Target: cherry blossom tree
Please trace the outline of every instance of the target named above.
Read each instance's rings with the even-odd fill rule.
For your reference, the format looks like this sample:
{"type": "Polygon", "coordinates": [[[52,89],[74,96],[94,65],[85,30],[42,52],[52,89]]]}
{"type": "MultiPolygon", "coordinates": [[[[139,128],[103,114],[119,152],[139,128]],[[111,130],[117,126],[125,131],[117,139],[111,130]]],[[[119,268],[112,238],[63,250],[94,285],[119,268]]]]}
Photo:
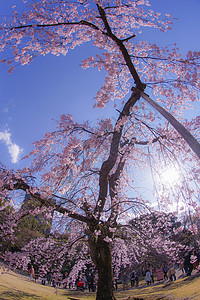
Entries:
{"type": "MultiPolygon", "coordinates": [[[[97,54],[82,61],[82,68],[95,67],[106,72],[105,82],[95,96],[95,108],[104,108],[108,102],[115,100],[117,119],[115,123],[110,119],[98,120],[95,125],[88,122],[77,123],[70,115],[63,114],[58,122],[55,131],[46,133],[42,139],[34,143],[34,148],[27,157],[32,158],[32,166],[14,172],[1,165],[0,176],[1,197],[9,200],[14,191],[23,191],[29,194],[40,204],[34,212],[24,210],[24,215],[46,211],[47,215],[55,211],[58,224],[78,230],[73,224],[78,221],[80,225],[79,231],[87,241],[92,261],[95,265],[98,273],[97,299],[114,299],[112,258],[111,245],[114,241],[114,235],[119,225],[139,214],[152,208],[136,183],[136,174],[144,175],[146,168],[150,166],[160,210],[177,201],[177,207],[181,204],[181,209],[196,210],[198,205],[197,200],[200,171],[199,159],[200,155],[199,134],[200,116],[188,122],[183,117],[185,109],[191,108],[192,103],[198,100],[199,84],[199,52],[189,51],[184,59],[175,45],[163,47],[138,38],[143,27],[165,31],[171,29],[172,17],[168,15],[163,16],[152,11],[148,0],[121,1],[79,0],[75,2],[66,0],[44,0],[31,2],[20,15],[13,6],[13,18],[1,24],[0,50],[4,51],[8,49],[13,50],[13,59],[1,59],[10,65],[11,72],[17,64],[29,64],[37,55],[46,55],[50,53],[54,55],[67,54],[68,50],[87,42],[98,49],[97,54]],[[175,166],[181,175],[181,179],[172,190],[159,176],[159,187],[155,178],[161,170],[166,169],[169,164],[175,166]],[[157,100],[157,104],[144,92],[152,90],[157,100]],[[151,103],[151,109],[145,102],[151,103]],[[163,120],[157,112],[164,116],[163,120]],[[37,173],[38,179],[34,180],[37,173]]],[[[136,244],[140,239],[139,232],[130,238],[136,244]]],[[[124,248],[123,243],[115,243],[115,250],[124,248]]]]}

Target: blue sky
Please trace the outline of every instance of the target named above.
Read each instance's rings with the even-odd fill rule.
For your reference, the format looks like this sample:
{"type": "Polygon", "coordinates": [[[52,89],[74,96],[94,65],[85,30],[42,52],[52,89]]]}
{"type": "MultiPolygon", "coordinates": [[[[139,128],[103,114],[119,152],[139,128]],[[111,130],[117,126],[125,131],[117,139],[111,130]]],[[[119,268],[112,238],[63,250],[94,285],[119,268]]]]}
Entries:
{"type": "MultiPolygon", "coordinates": [[[[93,110],[92,107],[94,102],[93,98],[103,82],[105,74],[93,69],[89,70],[82,70],[80,67],[81,60],[92,54],[92,49],[86,45],[70,51],[68,55],[58,57],[50,55],[37,58],[28,66],[19,66],[12,74],[8,74],[8,69],[6,65],[0,63],[0,159],[7,167],[16,169],[24,166],[25,162],[20,161],[20,158],[31,150],[31,143],[41,138],[46,131],[52,131],[55,127],[55,122],[52,120],[58,119],[62,113],[69,113],[73,115],[77,121],[86,120],[94,120],[103,116],[110,116],[115,119],[115,112],[109,108],[105,110],[93,110]]],[[[163,45],[176,43],[184,53],[190,50],[200,50],[200,23],[199,19],[200,5],[200,0],[150,0],[153,10],[165,13],[169,13],[174,17],[180,18],[174,23],[173,30],[163,34],[155,31],[145,31],[150,41],[163,45]]],[[[7,16],[11,10],[11,6],[15,4],[19,4],[22,0],[0,0],[0,17],[7,16]]],[[[199,114],[200,110],[200,103],[195,112],[199,114]]],[[[4,54],[0,53],[0,59],[4,54]]]]}

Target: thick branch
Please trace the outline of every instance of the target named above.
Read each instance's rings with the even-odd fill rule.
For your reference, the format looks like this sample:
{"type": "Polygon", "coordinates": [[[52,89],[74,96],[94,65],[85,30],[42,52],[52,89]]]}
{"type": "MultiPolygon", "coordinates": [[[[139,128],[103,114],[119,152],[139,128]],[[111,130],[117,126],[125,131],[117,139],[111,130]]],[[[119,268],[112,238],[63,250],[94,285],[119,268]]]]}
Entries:
{"type": "Polygon", "coordinates": [[[168,112],[158,104],[149,97],[148,95],[141,91],[140,94],[146,101],[166,118],[172,126],[176,129],[193,151],[198,157],[200,160],[200,144],[190,132],[177,120],[168,112]]]}
{"type": "Polygon", "coordinates": [[[111,143],[109,156],[107,160],[103,162],[100,172],[99,187],[100,187],[99,191],[99,195],[97,203],[95,210],[95,214],[97,218],[100,218],[100,214],[104,207],[108,191],[108,177],[110,172],[114,166],[116,162],[119,152],[120,141],[121,139],[123,127],[123,121],[121,125],[119,125],[121,120],[122,121],[124,117],[129,116],[130,112],[130,110],[134,105],[140,97],[139,96],[137,92],[133,93],[129,99],[124,106],[124,107],[117,121],[115,126],[111,143]]]}
{"type": "Polygon", "coordinates": [[[118,181],[122,172],[126,161],[123,156],[122,156],[119,163],[117,168],[114,174],[111,175],[109,179],[109,192],[111,199],[111,213],[108,221],[111,225],[115,224],[118,214],[119,206],[117,189],[118,185],[118,181]]]}
{"type": "Polygon", "coordinates": [[[89,224],[94,222],[94,219],[88,218],[77,213],[73,213],[69,210],[66,208],[56,204],[54,199],[52,198],[46,199],[42,198],[40,194],[38,193],[32,193],[31,191],[31,187],[21,179],[17,179],[13,178],[13,179],[15,182],[12,187],[11,189],[10,186],[4,186],[4,189],[11,190],[22,190],[29,193],[31,196],[32,197],[38,201],[43,205],[46,207],[50,207],[54,209],[56,211],[71,218],[78,220],[85,223],[89,224]]]}
{"type": "Polygon", "coordinates": [[[78,22],[62,22],[46,24],[31,24],[16,26],[10,28],[10,30],[17,29],[35,28],[39,28],[52,27],[61,26],[78,25],[83,25],[88,26],[94,29],[99,30],[99,28],[95,25],[94,24],[84,20],[82,20],[78,22]]]}
{"type": "Polygon", "coordinates": [[[143,90],[145,89],[145,85],[143,84],[142,83],[138,74],[132,62],[129,54],[126,48],[123,43],[123,40],[118,39],[112,32],[112,31],[108,23],[104,9],[99,5],[97,4],[98,9],[103,22],[104,22],[105,27],[107,34],[119,47],[122,53],[126,63],[134,80],[136,85],[139,89],[143,90]]]}

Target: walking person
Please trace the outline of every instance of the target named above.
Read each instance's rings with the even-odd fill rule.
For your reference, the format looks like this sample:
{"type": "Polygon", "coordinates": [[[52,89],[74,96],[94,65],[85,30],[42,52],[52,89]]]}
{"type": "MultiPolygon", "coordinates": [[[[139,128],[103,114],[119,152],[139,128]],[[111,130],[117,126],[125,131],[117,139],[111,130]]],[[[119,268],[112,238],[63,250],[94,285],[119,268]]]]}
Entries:
{"type": "Polygon", "coordinates": [[[192,251],[188,251],[190,252],[185,256],[184,261],[184,269],[187,276],[190,276],[193,270],[193,264],[191,262],[192,251]]]}
{"type": "Polygon", "coordinates": [[[128,284],[129,276],[125,273],[127,272],[124,272],[122,277],[123,289],[123,290],[127,290],[128,288],[128,284]]]}
{"type": "Polygon", "coordinates": [[[147,285],[150,285],[151,283],[151,274],[149,270],[146,271],[145,280],[147,285]]]}
{"type": "Polygon", "coordinates": [[[181,259],[179,263],[179,268],[182,272],[183,275],[185,271],[184,268],[184,259],[181,259]]]}
{"type": "Polygon", "coordinates": [[[35,274],[34,270],[33,265],[31,265],[29,270],[30,280],[33,280],[35,276],[35,274]]]}
{"type": "Polygon", "coordinates": [[[113,282],[114,290],[117,291],[118,289],[118,281],[116,277],[114,277],[113,282]]]}
{"type": "Polygon", "coordinates": [[[176,281],[176,272],[174,266],[173,265],[169,268],[168,272],[168,276],[171,282],[172,281],[176,281]]]}
{"type": "Polygon", "coordinates": [[[88,281],[87,279],[88,283],[88,288],[89,292],[92,291],[90,292],[94,292],[95,289],[94,284],[94,276],[92,272],[88,277],[88,281]]]}
{"type": "Polygon", "coordinates": [[[44,274],[41,281],[42,285],[46,285],[46,279],[47,279],[45,275],[44,274]]]}
{"type": "Polygon", "coordinates": [[[158,267],[156,271],[157,273],[157,280],[160,281],[164,279],[164,274],[162,268],[163,267],[158,267]]]}
{"type": "Polygon", "coordinates": [[[151,265],[150,267],[151,281],[153,285],[154,283],[154,269],[151,265]]]}
{"type": "Polygon", "coordinates": [[[139,285],[139,277],[138,273],[135,272],[135,284],[137,288],[139,285]]]}
{"type": "Polygon", "coordinates": [[[194,255],[193,268],[194,270],[198,268],[200,261],[200,254],[198,249],[196,249],[195,251],[194,249],[193,257],[194,255]]]}
{"type": "Polygon", "coordinates": [[[135,273],[134,270],[131,274],[131,278],[130,279],[131,283],[131,287],[134,287],[135,285],[135,273]]]}
{"type": "Polygon", "coordinates": [[[50,285],[51,285],[52,277],[52,276],[51,272],[48,272],[47,275],[47,284],[50,285]]]}
{"type": "Polygon", "coordinates": [[[82,278],[82,280],[84,284],[84,291],[87,287],[87,281],[85,275],[83,275],[82,278]]]}
{"type": "Polygon", "coordinates": [[[53,273],[52,278],[52,285],[55,289],[56,285],[56,279],[55,281],[56,277],[55,273],[53,273]]]}
{"type": "Polygon", "coordinates": [[[166,264],[163,264],[162,268],[164,276],[164,280],[165,278],[168,279],[167,272],[168,274],[168,268],[166,264]]]}

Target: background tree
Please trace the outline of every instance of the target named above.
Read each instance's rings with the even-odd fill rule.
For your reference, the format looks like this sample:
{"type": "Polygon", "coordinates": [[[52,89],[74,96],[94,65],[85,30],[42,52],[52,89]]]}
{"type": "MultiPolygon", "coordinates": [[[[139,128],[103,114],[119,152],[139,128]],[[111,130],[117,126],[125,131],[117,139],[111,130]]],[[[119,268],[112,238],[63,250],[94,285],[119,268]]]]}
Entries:
{"type": "Polygon", "coordinates": [[[47,237],[50,233],[52,226],[51,227],[52,219],[52,215],[50,215],[48,219],[46,213],[39,213],[38,206],[41,204],[32,199],[29,195],[25,195],[25,196],[19,211],[13,207],[12,201],[10,204],[5,199],[0,202],[0,217],[0,225],[1,231],[0,235],[1,239],[1,252],[8,251],[14,252],[17,251],[21,251],[21,249],[33,239],[41,237],[47,237]],[[19,214],[19,218],[15,216],[19,214]]]}
{"type": "MultiPolygon", "coordinates": [[[[140,264],[144,261],[157,267],[161,266],[164,263],[168,263],[170,260],[174,262],[178,262],[185,254],[191,247],[198,247],[193,242],[195,239],[194,234],[189,230],[185,230],[183,224],[178,217],[171,213],[166,213],[155,211],[150,214],[143,214],[130,221],[130,225],[132,228],[132,230],[137,232],[141,235],[143,244],[147,245],[137,246],[139,255],[137,260],[140,264]],[[146,248],[146,249],[141,260],[140,247],[146,248]]],[[[196,242],[199,241],[197,237],[196,242]]]]}
{"type": "MultiPolygon", "coordinates": [[[[197,247],[193,244],[194,236],[189,230],[186,231],[182,225],[172,213],[153,212],[143,215],[132,220],[126,225],[118,224],[117,229],[113,233],[111,246],[112,258],[112,265],[115,279],[120,279],[125,270],[129,274],[133,269],[141,271],[143,265],[149,266],[149,264],[158,267],[164,263],[168,263],[169,261],[178,262],[187,252],[190,247],[197,247]]],[[[91,273],[96,274],[96,269],[91,260],[87,243],[87,239],[82,236],[80,230],[81,224],[76,222],[77,229],[72,231],[77,234],[70,235],[68,231],[64,234],[53,234],[47,238],[38,238],[30,242],[21,249],[20,252],[6,252],[3,257],[6,262],[13,268],[27,270],[30,263],[34,265],[36,273],[41,277],[45,276],[49,273],[59,275],[61,281],[67,271],[67,275],[63,282],[66,285],[76,286],[77,280],[83,273],[87,276],[91,273]]],[[[101,232],[96,232],[97,237],[101,232]]]]}
{"type": "Polygon", "coordinates": [[[9,249],[12,244],[13,241],[14,243],[13,236],[13,232],[14,230],[12,225],[10,228],[10,223],[9,221],[10,217],[14,210],[11,204],[11,202],[9,206],[8,200],[3,198],[1,199],[0,200],[0,233],[1,241],[0,246],[1,252],[3,252],[9,249]]]}
{"type": "MultiPolygon", "coordinates": [[[[31,241],[31,239],[35,239],[39,237],[46,237],[50,234],[52,222],[52,215],[49,216],[49,218],[46,218],[46,212],[43,213],[38,214],[29,214],[20,219],[15,230],[15,235],[16,239],[14,245],[17,249],[15,249],[19,251],[20,249],[31,241]]],[[[38,209],[39,203],[33,199],[28,195],[25,195],[25,197],[21,206],[20,210],[27,210],[27,209],[32,212],[38,209]]]]}
{"type": "MultiPolygon", "coordinates": [[[[33,157],[32,167],[17,172],[9,171],[2,166],[1,171],[1,186],[3,197],[8,197],[10,190],[23,190],[40,203],[40,209],[46,209],[48,213],[57,210],[57,219],[64,226],[74,226],[70,219],[83,223],[79,230],[87,237],[91,258],[98,272],[97,299],[114,299],[111,245],[115,228],[131,215],[146,211],[148,204],[134,183],[135,175],[145,173],[145,167],[151,165],[153,175],[170,164],[176,164],[184,179],[180,183],[180,188],[175,191],[164,189],[159,190],[159,209],[168,204],[176,198],[196,209],[195,197],[199,192],[198,182],[199,178],[199,144],[196,138],[199,138],[199,116],[190,121],[182,119],[183,111],[198,98],[199,80],[199,53],[189,51],[184,59],[175,46],[162,47],[135,39],[141,28],[147,26],[164,31],[170,29],[172,21],[170,16],[166,16],[162,19],[159,13],[155,13],[149,8],[150,4],[147,0],[127,1],[68,1],[35,1],[20,15],[14,11],[12,20],[2,25],[1,50],[11,48],[15,57],[6,61],[10,64],[19,62],[23,65],[29,63],[38,55],[55,54],[67,54],[68,49],[89,41],[99,49],[95,57],[90,57],[82,62],[83,68],[96,67],[100,70],[104,69],[107,73],[103,87],[98,91],[95,99],[97,108],[102,108],[111,100],[119,101],[118,115],[115,123],[110,119],[98,120],[95,126],[86,121],[79,125],[68,115],[62,115],[55,131],[45,134],[44,138],[34,144],[35,148],[27,157],[33,157]],[[167,121],[163,120],[140,99],[141,96],[148,100],[144,91],[147,87],[152,89],[160,105],[156,110],[167,111],[167,121]],[[183,138],[168,124],[175,117],[179,119],[185,127],[180,126],[183,138]],[[32,176],[39,172],[39,181],[35,181],[32,176]],[[195,144],[194,154],[187,145],[195,144]]],[[[134,241],[139,240],[141,235],[134,235],[134,241]]]]}

